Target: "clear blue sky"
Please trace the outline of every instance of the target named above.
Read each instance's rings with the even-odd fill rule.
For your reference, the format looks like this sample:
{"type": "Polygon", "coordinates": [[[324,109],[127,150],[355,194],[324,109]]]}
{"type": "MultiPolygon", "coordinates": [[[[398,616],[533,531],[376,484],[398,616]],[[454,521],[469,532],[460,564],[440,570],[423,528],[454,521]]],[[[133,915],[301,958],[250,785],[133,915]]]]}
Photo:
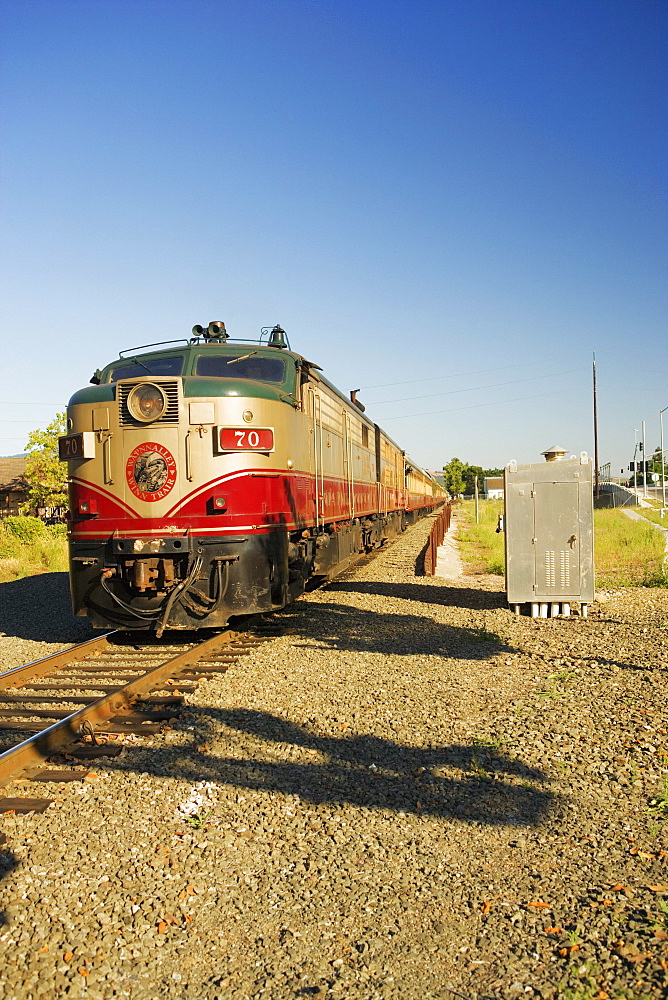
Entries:
{"type": "Polygon", "coordinates": [[[188,335],[193,324],[222,318],[233,336],[254,337],[262,326],[282,323],[294,348],[318,363],[342,390],[361,387],[368,413],[424,466],[437,468],[453,456],[485,466],[540,460],[540,451],[554,444],[592,453],[591,356],[596,351],[599,381],[600,459],[618,469],[632,457],[635,428],[648,419],[648,446],[659,444],[658,410],[668,404],[666,233],[668,6],[663,0],[407,0],[75,0],[0,0],[2,153],[2,365],[0,371],[0,455],[20,452],[30,429],[44,425],[91,373],[130,346],[188,335]]]}

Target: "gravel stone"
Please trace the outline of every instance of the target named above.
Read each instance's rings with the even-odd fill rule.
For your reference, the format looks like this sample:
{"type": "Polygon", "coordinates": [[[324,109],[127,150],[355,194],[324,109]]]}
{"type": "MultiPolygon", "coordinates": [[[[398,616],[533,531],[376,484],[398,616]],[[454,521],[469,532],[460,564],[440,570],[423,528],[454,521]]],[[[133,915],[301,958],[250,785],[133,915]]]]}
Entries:
{"type": "MultiPolygon", "coordinates": [[[[665,997],[668,982],[668,821],[661,807],[668,755],[664,685],[668,668],[668,590],[628,589],[605,592],[586,620],[517,618],[507,609],[499,577],[442,580],[414,575],[432,521],[429,517],[354,571],[275,615],[284,633],[248,653],[224,675],[212,675],[190,696],[184,714],[161,734],[128,743],[120,757],[97,761],[85,781],[44,787],[55,801],[43,815],[0,816],[5,841],[0,847],[0,998],[62,997],[207,1000],[325,997],[356,1000],[526,997],[614,1000],[665,997]]],[[[6,669],[92,635],[87,623],[68,614],[65,576],[49,574],[0,587],[0,656],[6,669]]],[[[11,785],[11,795],[35,794],[28,781],[11,785]]]]}

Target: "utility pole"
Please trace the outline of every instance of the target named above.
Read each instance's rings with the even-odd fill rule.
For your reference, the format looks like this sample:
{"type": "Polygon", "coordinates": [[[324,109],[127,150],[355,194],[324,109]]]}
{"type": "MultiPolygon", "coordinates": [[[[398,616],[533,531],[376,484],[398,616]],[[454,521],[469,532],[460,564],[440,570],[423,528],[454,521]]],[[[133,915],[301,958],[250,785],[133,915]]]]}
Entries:
{"type": "Polygon", "coordinates": [[[659,413],[660,419],[660,437],[662,480],[662,502],[661,517],[663,518],[666,508],[666,484],[665,479],[666,471],[664,445],[663,424],[663,414],[668,407],[664,407],[659,413]]]}
{"type": "Polygon", "coordinates": [[[638,429],[634,429],[634,436],[635,440],[634,449],[634,458],[633,467],[634,477],[634,492],[638,493],[637,492],[637,463],[636,459],[638,448],[638,443],[637,439],[638,429]]]}
{"type": "Polygon", "coordinates": [[[597,391],[595,351],[593,354],[593,410],[594,432],[594,495],[597,500],[600,495],[599,470],[598,433],[597,406],[597,391]]]}
{"type": "Polygon", "coordinates": [[[647,467],[646,444],[646,432],[645,428],[646,422],[644,419],[642,422],[642,440],[643,462],[643,497],[647,498],[648,495],[647,490],[647,467]]]}

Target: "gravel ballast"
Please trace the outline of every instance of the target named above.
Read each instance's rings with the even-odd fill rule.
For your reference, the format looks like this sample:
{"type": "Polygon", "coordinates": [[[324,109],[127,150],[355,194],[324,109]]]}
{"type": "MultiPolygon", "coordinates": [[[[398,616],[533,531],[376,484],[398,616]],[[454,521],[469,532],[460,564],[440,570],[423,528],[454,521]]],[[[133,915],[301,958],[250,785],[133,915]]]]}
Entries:
{"type": "MultiPolygon", "coordinates": [[[[121,757],[97,762],[85,780],[61,785],[14,782],[4,794],[54,797],[46,813],[1,816],[0,948],[3,952],[0,997],[21,1000],[58,997],[204,998],[403,998],[564,997],[570,1000],[665,997],[668,980],[668,823],[660,796],[668,773],[665,698],[668,663],[668,590],[630,589],[601,594],[588,619],[519,619],[506,608],[500,578],[463,578],[453,583],[414,575],[432,521],[428,517],[369,562],[276,615],[285,632],[200,685],[180,719],[162,734],[128,743],[121,757]]],[[[88,625],[68,616],[65,577],[49,577],[54,598],[22,626],[22,604],[37,584],[0,585],[3,631],[0,641],[4,669],[89,636],[88,625]]]]}

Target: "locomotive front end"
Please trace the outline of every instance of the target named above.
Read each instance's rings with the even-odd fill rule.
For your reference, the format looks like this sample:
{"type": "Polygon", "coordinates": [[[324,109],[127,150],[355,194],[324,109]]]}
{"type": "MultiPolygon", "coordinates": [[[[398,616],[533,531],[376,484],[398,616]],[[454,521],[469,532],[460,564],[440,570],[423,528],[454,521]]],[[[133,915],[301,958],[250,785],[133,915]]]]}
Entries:
{"type": "Polygon", "coordinates": [[[71,591],[74,613],[89,616],[94,626],[146,629],[217,627],[225,625],[231,616],[268,611],[287,602],[289,530],[298,528],[287,472],[301,456],[290,454],[291,423],[299,416],[297,397],[298,357],[285,349],[280,337],[252,348],[228,343],[223,324],[213,324],[180,347],[137,348],[96,374],[93,385],[74,394],[68,408],[68,434],[60,440],[60,457],[69,462],[71,591]]]}

